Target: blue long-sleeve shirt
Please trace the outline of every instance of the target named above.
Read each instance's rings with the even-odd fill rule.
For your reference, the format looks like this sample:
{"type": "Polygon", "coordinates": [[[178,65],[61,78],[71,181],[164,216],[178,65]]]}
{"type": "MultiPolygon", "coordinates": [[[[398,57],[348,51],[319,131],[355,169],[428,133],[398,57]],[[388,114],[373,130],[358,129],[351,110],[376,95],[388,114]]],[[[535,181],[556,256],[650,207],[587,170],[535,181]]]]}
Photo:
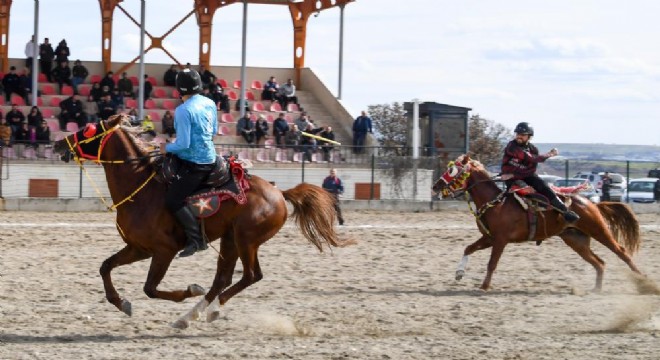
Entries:
{"type": "Polygon", "coordinates": [[[341,180],[337,177],[329,176],[324,179],[322,186],[322,188],[331,193],[335,195],[343,194],[344,190],[344,187],[341,180]]]}
{"type": "Polygon", "coordinates": [[[176,108],[175,113],[174,126],[177,134],[175,142],[166,144],[166,151],[175,154],[180,158],[198,164],[207,164],[214,163],[216,159],[216,153],[213,142],[213,137],[217,132],[218,128],[217,117],[217,109],[215,103],[211,100],[201,95],[194,95],[176,108]]]}

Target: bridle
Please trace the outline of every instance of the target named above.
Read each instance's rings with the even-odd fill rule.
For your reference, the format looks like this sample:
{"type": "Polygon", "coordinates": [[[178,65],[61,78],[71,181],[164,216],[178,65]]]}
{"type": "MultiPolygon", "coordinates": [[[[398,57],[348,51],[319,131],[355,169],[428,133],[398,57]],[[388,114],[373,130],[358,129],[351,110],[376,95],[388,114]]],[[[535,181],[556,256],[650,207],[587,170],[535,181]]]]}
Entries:
{"type": "Polygon", "coordinates": [[[470,163],[464,164],[451,161],[447,164],[448,168],[446,172],[442,174],[438,181],[442,181],[446,184],[442,190],[442,194],[445,198],[447,196],[458,197],[467,191],[468,180],[471,174],[471,168],[470,163]]]}

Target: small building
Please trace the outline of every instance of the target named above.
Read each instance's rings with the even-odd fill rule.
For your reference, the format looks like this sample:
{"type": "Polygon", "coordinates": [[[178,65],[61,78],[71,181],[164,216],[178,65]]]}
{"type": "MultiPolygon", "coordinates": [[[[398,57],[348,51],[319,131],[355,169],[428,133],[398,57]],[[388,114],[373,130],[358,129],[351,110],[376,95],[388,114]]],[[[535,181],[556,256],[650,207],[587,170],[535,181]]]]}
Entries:
{"type": "MultiPolygon", "coordinates": [[[[439,156],[446,159],[453,159],[459,155],[468,152],[469,148],[468,123],[470,108],[449,105],[432,102],[419,103],[420,146],[422,147],[421,156],[439,156]]],[[[408,143],[412,145],[413,102],[405,102],[404,106],[408,119],[408,143]]]]}

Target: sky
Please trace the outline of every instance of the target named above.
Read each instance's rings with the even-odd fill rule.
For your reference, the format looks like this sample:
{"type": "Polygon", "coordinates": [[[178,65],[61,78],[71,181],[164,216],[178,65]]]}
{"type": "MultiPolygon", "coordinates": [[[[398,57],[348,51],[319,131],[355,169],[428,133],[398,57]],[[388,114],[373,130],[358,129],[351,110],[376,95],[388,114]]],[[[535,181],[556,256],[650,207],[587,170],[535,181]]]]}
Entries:
{"type": "MultiPolygon", "coordinates": [[[[370,105],[420,100],[471,108],[471,112],[513,129],[518,122],[527,121],[535,128],[534,142],[660,145],[660,20],[660,0],[562,0],[548,1],[526,0],[485,1],[413,0],[358,0],[345,7],[342,101],[351,114],[358,115],[370,105]]],[[[41,0],[39,38],[49,37],[54,44],[65,38],[71,50],[71,59],[100,61],[101,57],[101,30],[98,0],[41,0]],[[75,26],[63,26],[61,19],[68,19],[73,14],[85,14],[75,17],[75,26]]],[[[293,67],[293,30],[287,6],[255,5],[248,6],[247,66],[293,67]]],[[[340,10],[334,7],[308,19],[306,66],[312,68],[335,95],[338,87],[340,10]]],[[[240,66],[243,4],[235,4],[217,10],[213,22],[211,65],[240,66]]],[[[146,0],[146,30],[157,36],[162,35],[192,9],[193,0],[146,0]]],[[[35,1],[15,0],[12,5],[9,38],[9,57],[23,59],[25,45],[33,31],[35,1]]],[[[132,61],[139,49],[139,28],[117,9],[113,31],[113,61],[132,61]]],[[[182,62],[198,63],[198,30],[193,16],[165,39],[165,47],[182,62]]],[[[126,0],[121,4],[133,17],[140,20],[140,0],[126,0]]],[[[144,55],[147,63],[172,63],[159,49],[144,55]]]]}

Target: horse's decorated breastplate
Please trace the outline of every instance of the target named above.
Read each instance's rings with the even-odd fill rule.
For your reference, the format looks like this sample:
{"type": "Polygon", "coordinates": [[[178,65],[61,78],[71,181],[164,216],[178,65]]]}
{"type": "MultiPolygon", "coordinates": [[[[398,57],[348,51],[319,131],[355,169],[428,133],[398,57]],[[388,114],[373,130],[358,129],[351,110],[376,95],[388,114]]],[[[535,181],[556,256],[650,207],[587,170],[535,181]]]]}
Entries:
{"type": "MultiPolygon", "coordinates": [[[[222,202],[229,199],[233,199],[237,203],[241,205],[247,203],[247,198],[245,193],[251,188],[248,181],[249,175],[243,167],[242,163],[234,161],[233,157],[228,159],[225,163],[228,170],[226,172],[228,180],[221,185],[203,189],[186,198],[186,205],[198,218],[206,218],[216,213],[219,209],[222,202]]],[[[216,175],[219,179],[223,179],[221,171],[216,175]]],[[[211,178],[213,174],[208,177],[211,178]]]]}

